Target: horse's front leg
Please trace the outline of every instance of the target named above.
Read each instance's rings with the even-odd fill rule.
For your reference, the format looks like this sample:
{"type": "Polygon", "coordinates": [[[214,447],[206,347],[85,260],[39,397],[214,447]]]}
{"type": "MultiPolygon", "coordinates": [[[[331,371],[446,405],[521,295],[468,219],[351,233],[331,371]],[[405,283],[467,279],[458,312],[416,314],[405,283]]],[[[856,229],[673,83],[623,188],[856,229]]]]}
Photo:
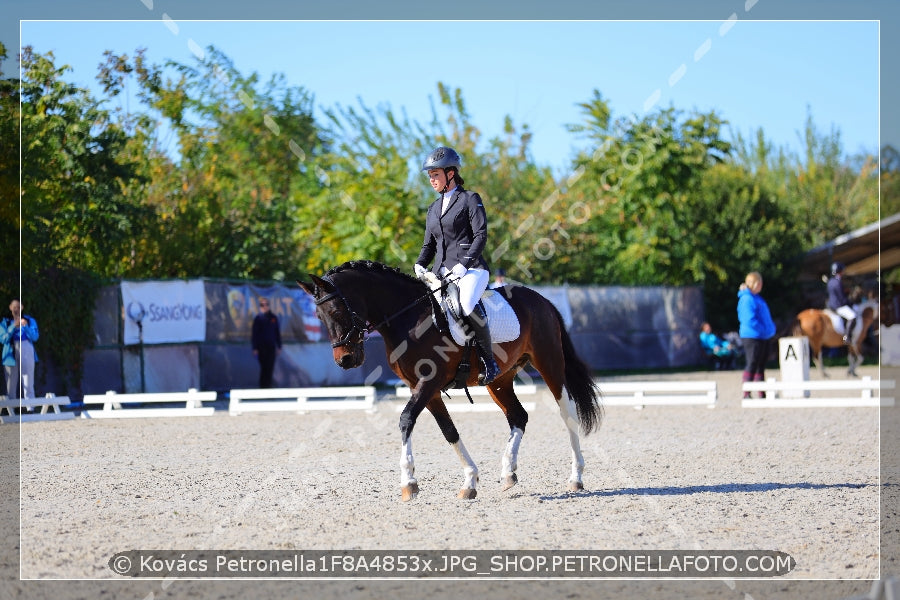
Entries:
{"type": "Polygon", "coordinates": [[[513,391],[513,375],[506,375],[489,387],[489,392],[497,405],[503,410],[510,428],[510,433],[501,461],[501,469],[500,480],[504,492],[517,484],[518,480],[516,472],[519,448],[528,420],[528,415],[513,391]]]}
{"type": "Polygon", "coordinates": [[[505,491],[516,485],[518,481],[516,472],[517,468],[517,458],[521,441],[524,431],[518,427],[512,427],[501,462],[501,478],[502,490],[505,491]]]}
{"type": "Polygon", "coordinates": [[[477,486],[479,479],[479,474],[477,466],[467,451],[463,443],[442,399],[439,397],[428,404],[428,408],[434,417],[445,438],[452,446],[463,466],[464,476],[463,485],[458,494],[459,499],[474,499],[477,495],[477,486]]]}
{"type": "Polygon", "coordinates": [[[853,377],[857,377],[856,368],[863,363],[864,359],[861,353],[859,354],[856,353],[853,347],[849,347],[848,352],[848,375],[853,377]]]}
{"type": "Polygon", "coordinates": [[[411,500],[417,496],[419,489],[415,474],[415,469],[411,439],[412,432],[417,418],[424,406],[419,400],[419,395],[414,392],[403,410],[400,417],[401,445],[400,470],[401,499],[405,502],[411,500]]]}

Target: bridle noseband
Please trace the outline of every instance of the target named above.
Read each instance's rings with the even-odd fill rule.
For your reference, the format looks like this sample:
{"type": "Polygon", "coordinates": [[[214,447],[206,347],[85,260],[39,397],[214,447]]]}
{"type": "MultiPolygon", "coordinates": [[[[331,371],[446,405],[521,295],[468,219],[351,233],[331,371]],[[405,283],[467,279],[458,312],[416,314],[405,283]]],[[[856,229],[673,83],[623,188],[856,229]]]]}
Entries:
{"type": "Polygon", "coordinates": [[[340,298],[347,310],[351,316],[351,327],[339,341],[332,343],[332,348],[336,348],[353,343],[362,343],[365,339],[366,334],[370,333],[373,328],[367,327],[367,322],[358,315],[350,306],[347,300],[334,282],[326,277],[321,278],[334,286],[334,291],[315,300],[316,307],[336,298],[340,298]],[[355,342],[350,341],[354,334],[358,334],[358,340],[355,342]]]}

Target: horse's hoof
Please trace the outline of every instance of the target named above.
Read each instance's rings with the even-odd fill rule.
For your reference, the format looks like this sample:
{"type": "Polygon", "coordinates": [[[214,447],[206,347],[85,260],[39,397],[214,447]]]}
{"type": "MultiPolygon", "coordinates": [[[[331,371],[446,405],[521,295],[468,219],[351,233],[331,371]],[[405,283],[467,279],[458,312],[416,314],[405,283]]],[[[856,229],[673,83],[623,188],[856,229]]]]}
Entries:
{"type": "Polygon", "coordinates": [[[583,491],[584,489],[583,483],[579,481],[570,481],[569,484],[568,490],[572,492],[583,491]]]}
{"type": "Polygon", "coordinates": [[[463,499],[470,500],[476,498],[477,492],[476,488],[464,488],[459,491],[458,498],[463,499]]]}
{"type": "Polygon", "coordinates": [[[518,482],[517,474],[513,473],[507,476],[503,480],[503,484],[502,491],[505,491],[516,485],[518,482]]]}
{"type": "Polygon", "coordinates": [[[401,488],[402,492],[402,501],[407,502],[415,498],[419,492],[419,488],[417,483],[411,483],[401,488]]]}

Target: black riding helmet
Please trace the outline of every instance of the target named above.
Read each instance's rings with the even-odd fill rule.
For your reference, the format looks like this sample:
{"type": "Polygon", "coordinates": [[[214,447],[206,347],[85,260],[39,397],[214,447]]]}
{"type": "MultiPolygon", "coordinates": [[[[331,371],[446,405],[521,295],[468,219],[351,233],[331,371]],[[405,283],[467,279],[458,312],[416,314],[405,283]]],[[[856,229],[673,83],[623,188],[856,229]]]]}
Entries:
{"type": "Polygon", "coordinates": [[[439,192],[442,194],[448,190],[452,179],[447,171],[453,170],[458,185],[462,185],[463,181],[459,174],[459,169],[461,165],[461,159],[457,152],[451,148],[442,146],[433,150],[428,156],[423,164],[422,170],[426,172],[433,169],[442,169],[447,177],[447,181],[445,187],[439,192]]]}
{"type": "Polygon", "coordinates": [[[443,169],[454,168],[458,171],[461,165],[461,159],[457,152],[451,148],[442,146],[433,150],[426,159],[423,164],[422,171],[428,171],[434,169],[443,169]]]}

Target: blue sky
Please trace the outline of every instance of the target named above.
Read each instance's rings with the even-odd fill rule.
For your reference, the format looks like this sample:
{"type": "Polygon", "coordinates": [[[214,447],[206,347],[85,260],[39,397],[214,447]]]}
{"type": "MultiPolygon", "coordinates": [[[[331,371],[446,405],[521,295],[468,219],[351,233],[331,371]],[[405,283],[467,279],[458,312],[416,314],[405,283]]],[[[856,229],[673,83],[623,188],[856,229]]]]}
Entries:
{"type": "Polygon", "coordinates": [[[302,86],[314,94],[316,107],[356,106],[360,98],[369,108],[384,105],[423,123],[430,119],[430,99],[436,100],[438,81],[460,88],[473,122],[488,138],[499,133],[506,114],[519,126],[527,124],[534,135],[531,151],[536,161],[563,173],[575,147],[583,144],[564,127],[581,119],[577,103],[589,100],[595,88],[608,100],[615,116],[642,115],[662,107],[716,112],[746,137],[761,126],[772,143],[797,151],[808,110],[820,131],[840,130],[846,154],[878,151],[878,23],[873,21],[646,21],[416,22],[186,21],[153,19],[145,21],[22,21],[21,42],[41,52],[53,51],[57,63],[73,66],[69,80],[91,87],[105,49],[132,55],[137,47],[145,47],[150,61],[193,62],[195,53],[212,44],[227,55],[244,75],[256,71],[264,81],[273,73],[283,73],[291,86],[302,86]]]}

